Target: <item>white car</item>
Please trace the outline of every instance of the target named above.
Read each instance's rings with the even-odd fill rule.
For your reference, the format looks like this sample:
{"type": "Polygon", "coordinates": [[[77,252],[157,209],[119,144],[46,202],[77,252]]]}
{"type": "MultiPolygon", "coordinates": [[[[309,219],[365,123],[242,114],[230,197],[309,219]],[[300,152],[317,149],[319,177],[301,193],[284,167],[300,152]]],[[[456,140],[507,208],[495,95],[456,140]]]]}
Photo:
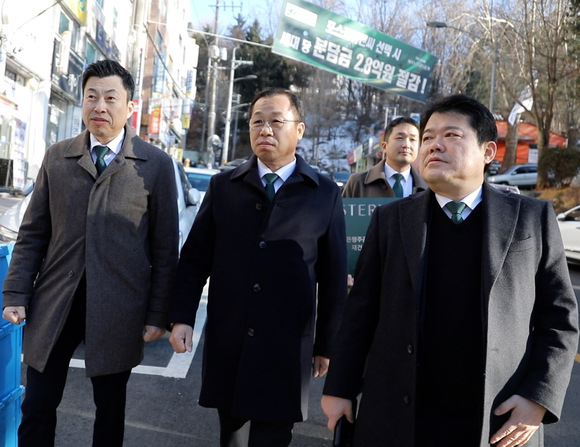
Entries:
{"type": "MultiPolygon", "coordinates": [[[[191,186],[181,164],[173,159],[174,175],[177,191],[177,198],[179,218],[179,249],[180,251],[190,231],[197,212],[201,197],[200,192],[191,186]]],[[[15,242],[21,222],[33,192],[34,183],[30,182],[24,189],[25,198],[7,210],[0,218],[0,242],[15,242]]]]}
{"type": "Polygon", "coordinates": [[[567,260],[571,263],[580,263],[580,205],[565,212],[558,214],[557,218],[563,242],[567,260]]]}
{"type": "Polygon", "coordinates": [[[216,169],[212,169],[192,167],[184,167],[185,172],[189,181],[193,188],[197,189],[201,193],[201,197],[200,204],[204,197],[209,184],[210,178],[214,175],[220,172],[220,171],[216,169]]]}

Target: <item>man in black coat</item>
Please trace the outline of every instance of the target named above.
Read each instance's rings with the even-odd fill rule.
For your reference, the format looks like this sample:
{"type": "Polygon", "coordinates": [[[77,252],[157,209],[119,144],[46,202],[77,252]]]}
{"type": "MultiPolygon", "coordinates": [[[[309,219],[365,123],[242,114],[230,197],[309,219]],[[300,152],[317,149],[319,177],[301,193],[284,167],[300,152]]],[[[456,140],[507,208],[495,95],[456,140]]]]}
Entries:
{"type": "Polygon", "coordinates": [[[273,88],[260,92],[250,106],[250,137],[254,156],[236,169],[213,176],[200,210],[181,253],[171,321],[175,323],[170,340],[176,352],[191,351],[192,328],[203,287],[210,276],[202,386],[199,402],[202,406],[219,409],[222,446],[288,446],[291,440],[293,424],[306,419],[309,378],[323,376],[328,369],[330,348],[337,330],[346,296],[346,240],[343,208],[339,190],[335,183],[314,171],[295,151],[305,129],[301,100],[289,90],[273,88]]]}
{"type": "Polygon", "coordinates": [[[356,270],[357,279],[347,301],[321,403],[332,429],[342,414],[353,420],[350,400],[357,395],[363,370],[365,375],[355,432],[355,446],[393,445],[399,447],[427,447],[449,445],[543,446],[542,424],[558,421],[578,344],[578,313],[561,238],[551,203],[511,193],[504,194],[484,183],[484,167],[495,158],[497,130],[492,114],[478,102],[463,95],[454,95],[433,104],[421,118],[420,172],[431,189],[377,208],[373,215],[356,270]]]}

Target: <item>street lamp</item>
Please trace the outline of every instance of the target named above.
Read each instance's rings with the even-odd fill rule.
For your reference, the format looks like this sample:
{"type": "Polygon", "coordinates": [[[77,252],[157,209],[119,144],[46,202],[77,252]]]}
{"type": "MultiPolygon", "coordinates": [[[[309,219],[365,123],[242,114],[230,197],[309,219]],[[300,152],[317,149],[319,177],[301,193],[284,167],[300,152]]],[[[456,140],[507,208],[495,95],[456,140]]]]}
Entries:
{"type": "MultiPolygon", "coordinates": [[[[495,90],[496,78],[496,74],[498,58],[498,43],[497,38],[493,43],[494,52],[491,77],[490,86],[490,91],[489,110],[494,113],[495,90]]],[[[461,28],[455,27],[444,22],[438,21],[430,21],[425,23],[428,27],[437,28],[448,28],[456,30],[467,34],[477,39],[483,40],[489,44],[492,43],[491,41],[479,35],[472,33],[469,31],[461,28]]]]}
{"type": "Polygon", "coordinates": [[[235,55],[237,47],[234,47],[232,53],[230,72],[230,80],[227,103],[224,142],[222,153],[222,159],[221,163],[222,165],[226,163],[229,146],[229,137],[232,106],[233,88],[234,82],[244,80],[256,79],[257,75],[249,75],[241,78],[235,79],[234,78],[235,69],[242,65],[252,65],[253,61],[236,60],[235,55]]]}

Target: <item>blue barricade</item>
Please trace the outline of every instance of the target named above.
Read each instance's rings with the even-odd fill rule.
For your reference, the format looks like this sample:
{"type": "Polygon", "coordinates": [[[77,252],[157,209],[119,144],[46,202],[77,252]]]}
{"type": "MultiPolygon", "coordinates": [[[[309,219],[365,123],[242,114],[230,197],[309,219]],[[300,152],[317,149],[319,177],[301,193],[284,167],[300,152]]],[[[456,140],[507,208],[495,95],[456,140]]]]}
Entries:
{"type": "MultiPolygon", "coordinates": [[[[17,431],[21,417],[20,405],[24,388],[20,385],[21,381],[22,325],[16,326],[0,318],[0,446],[11,447],[17,447],[17,431]]],[[[0,248],[0,284],[5,279],[12,254],[13,244],[2,244],[0,248]]]]}

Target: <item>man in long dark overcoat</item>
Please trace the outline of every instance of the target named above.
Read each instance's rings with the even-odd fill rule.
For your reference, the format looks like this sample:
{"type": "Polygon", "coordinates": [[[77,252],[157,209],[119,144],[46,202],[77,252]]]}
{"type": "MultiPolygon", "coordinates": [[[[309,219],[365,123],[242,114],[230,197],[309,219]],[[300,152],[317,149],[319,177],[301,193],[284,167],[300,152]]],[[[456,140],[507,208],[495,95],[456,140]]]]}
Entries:
{"type": "Polygon", "coordinates": [[[4,318],[16,324],[26,319],[23,348],[24,362],[28,364],[22,423],[19,429],[19,445],[36,447],[54,444],[56,410],[61,400],[70,360],[77,346],[84,340],[86,373],[92,380],[96,410],[93,445],[111,447],[123,444],[126,387],[131,371],[143,359],[143,343],[160,337],[165,331],[178,254],[178,219],[175,181],[172,161],[166,153],[140,139],[125,121],[132,115],[134,83],[130,74],[115,61],[103,60],[89,66],[83,76],[83,120],[87,129],[77,137],[59,142],[48,149],[39,172],[32,197],[23,220],[3,289],[4,318]]]}
{"type": "Polygon", "coordinates": [[[202,384],[199,402],[204,407],[217,408],[220,419],[222,446],[289,446],[293,424],[306,419],[309,379],[326,374],[331,349],[346,297],[346,247],[344,215],[339,189],[335,183],[314,171],[295,151],[305,129],[301,100],[294,94],[284,89],[267,89],[257,95],[250,108],[250,136],[254,156],[236,169],[213,176],[199,213],[181,253],[171,319],[174,324],[170,341],[177,352],[191,350],[192,328],[204,284],[210,276],[202,384]]]}
{"type": "Polygon", "coordinates": [[[379,207],[373,215],[356,270],[356,280],[348,299],[321,402],[331,429],[342,415],[353,421],[351,399],[357,396],[363,371],[365,375],[355,429],[354,446],[434,447],[451,445],[508,447],[526,445],[537,447],[543,446],[542,424],[558,421],[578,345],[578,311],[552,204],[516,194],[497,191],[484,182],[484,167],[495,158],[497,131],[493,115],[478,102],[463,95],[454,95],[433,104],[421,117],[420,171],[431,190],[379,207]]]}

